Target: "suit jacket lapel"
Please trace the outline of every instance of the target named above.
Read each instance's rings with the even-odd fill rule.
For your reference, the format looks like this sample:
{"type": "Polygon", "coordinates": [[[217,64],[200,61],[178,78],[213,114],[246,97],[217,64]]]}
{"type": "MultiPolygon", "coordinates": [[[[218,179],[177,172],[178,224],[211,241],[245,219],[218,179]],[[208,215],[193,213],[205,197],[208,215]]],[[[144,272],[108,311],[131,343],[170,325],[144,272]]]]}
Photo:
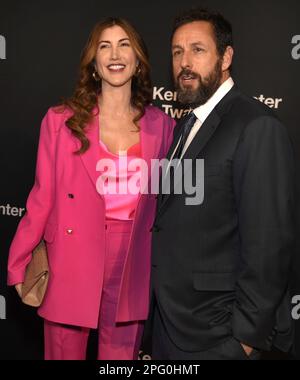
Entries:
{"type": "MultiPolygon", "coordinates": [[[[79,155],[90,179],[95,190],[97,192],[96,183],[97,185],[98,174],[96,169],[97,163],[100,159],[99,140],[99,112],[98,107],[94,107],[93,114],[91,121],[87,126],[85,130],[86,136],[90,142],[90,146],[88,150],[84,153],[79,155]]],[[[75,139],[76,148],[80,149],[81,145],[80,141],[76,138],[75,139]]]]}
{"type": "Polygon", "coordinates": [[[155,159],[159,157],[160,142],[162,138],[157,132],[162,130],[162,128],[157,128],[157,123],[160,122],[155,113],[151,112],[151,108],[146,108],[145,114],[140,121],[140,126],[141,130],[140,134],[141,148],[142,159],[144,160],[147,165],[147,175],[148,181],[142,181],[141,193],[146,193],[151,191],[151,165],[152,159],[155,159]]]}
{"type": "Polygon", "coordinates": [[[240,94],[235,85],[224,97],[216,106],[204,122],[186,151],[182,159],[195,159],[204,148],[212,137],[221,122],[222,118],[230,109],[232,104],[232,100],[239,94],[240,94]]]}
{"type": "MultiPolygon", "coordinates": [[[[80,155],[81,160],[96,191],[97,191],[97,182],[99,175],[97,171],[97,163],[100,159],[99,140],[99,112],[96,107],[93,111],[93,116],[91,121],[85,130],[86,135],[90,142],[90,147],[85,153],[80,155]]],[[[158,151],[160,146],[157,142],[161,140],[161,136],[158,136],[157,132],[158,128],[156,128],[157,123],[155,114],[151,112],[151,109],[146,109],[145,114],[140,121],[140,137],[142,158],[146,163],[150,175],[151,164],[151,160],[158,157],[158,151]]],[[[76,146],[76,149],[80,149],[81,145],[79,140],[74,137],[76,146]]],[[[142,188],[140,192],[144,192],[142,188]]],[[[147,183],[145,183],[146,187],[147,183]]]]}
{"type": "MultiPolygon", "coordinates": [[[[188,119],[188,115],[186,115],[186,116],[179,120],[177,124],[176,124],[174,136],[173,141],[170,147],[166,157],[167,160],[170,160],[173,153],[178,143],[180,136],[181,138],[182,127],[183,127],[186,120],[188,119]]],[[[158,210],[161,206],[163,202],[162,198],[163,198],[161,191],[160,192],[158,196],[158,201],[157,208],[158,210]]],[[[160,178],[160,184],[161,186],[161,182],[162,178],[160,178]]]]}
{"type": "MultiPolygon", "coordinates": [[[[232,99],[238,95],[239,93],[235,86],[224,96],[224,97],[217,105],[209,115],[195,136],[182,158],[182,160],[187,159],[195,159],[201,152],[205,147],[214,134],[218,127],[221,122],[222,117],[230,108],[232,103],[232,99]]],[[[182,180],[181,176],[175,177],[174,187],[170,189],[170,194],[166,194],[163,198],[160,193],[157,216],[159,215],[165,206],[168,200],[173,193],[175,187],[178,182],[182,180]]],[[[168,154],[168,158],[169,160],[177,143],[180,135],[178,132],[175,145],[173,141],[173,143],[168,154]]],[[[185,120],[183,118],[183,123],[185,120]]]]}
{"type": "MultiPolygon", "coordinates": [[[[204,148],[213,135],[219,124],[221,120],[214,109],[209,116],[205,121],[195,136],[182,158],[182,169],[184,169],[183,160],[188,159],[195,159],[204,148]]],[[[160,194],[158,212],[160,212],[167,202],[170,197],[174,192],[174,189],[180,180],[182,182],[182,175],[176,175],[174,181],[173,186],[170,190],[170,194],[166,194],[164,195],[160,194]]],[[[178,143],[178,137],[177,140],[178,143]]]]}
{"type": "Polygon", "coordinates": [[[213,135],[219,125],[221,120],[219,116],[214,109],[205,121],[200,128],[183,156],[182,159],[193,159],[197,157],[199,153],[203,150],[213,135]]]}
{"type": "Polygon", "coordinates": [[[176,124],[174,137],[171,145],[167,154],[166,158],[169,160],[171,157],[178,142],[181,135],[182,129],[183,126],[188,117],[187,117],[188,115],[182,119],[176,124]]]}

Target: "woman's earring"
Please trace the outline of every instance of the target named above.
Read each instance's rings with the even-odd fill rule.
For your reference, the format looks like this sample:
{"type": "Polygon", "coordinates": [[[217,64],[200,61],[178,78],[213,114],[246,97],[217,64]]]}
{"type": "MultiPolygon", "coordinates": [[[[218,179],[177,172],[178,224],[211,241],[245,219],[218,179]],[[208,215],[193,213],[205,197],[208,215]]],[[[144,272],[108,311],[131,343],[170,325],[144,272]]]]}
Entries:
{"type": "Polygon", "coordinates": [[[95,81],[98,82],[101,80],[99,75],[97,71],[95,70],[93,74],[92,74],[95,81]]]}
{"type": "Polygon", "coordinates": [[[140,66],[137,66],[137,67],[136,71],[135,76],[139,76],[141,74],[141,70],[142,71],[140,66]]]}

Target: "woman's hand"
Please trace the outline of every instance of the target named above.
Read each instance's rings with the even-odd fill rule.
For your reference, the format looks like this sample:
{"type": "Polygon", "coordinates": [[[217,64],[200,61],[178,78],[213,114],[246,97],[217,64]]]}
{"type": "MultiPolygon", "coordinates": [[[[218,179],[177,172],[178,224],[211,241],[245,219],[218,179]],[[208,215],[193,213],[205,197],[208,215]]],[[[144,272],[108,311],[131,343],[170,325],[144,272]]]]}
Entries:
{"type": "Polygon", "coordinates": [[[20,284],[15,285],[15,288],[20,298],[22,297],[22,291],[23,283],[18,283],[20,284]]]}

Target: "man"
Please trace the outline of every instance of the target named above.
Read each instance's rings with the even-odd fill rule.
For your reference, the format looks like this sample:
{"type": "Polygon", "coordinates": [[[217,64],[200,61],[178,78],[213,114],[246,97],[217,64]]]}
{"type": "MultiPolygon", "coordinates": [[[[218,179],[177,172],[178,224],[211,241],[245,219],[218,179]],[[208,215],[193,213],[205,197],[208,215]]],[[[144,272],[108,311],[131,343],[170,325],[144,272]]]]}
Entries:
{"type": "MultiPolygon", "coordinates": [[[[243,95],[236,87],[230,74],[233,53],[232,32],[231,25],[219,14],[200,9],[189,11],[176,19],[172,37],[172,51],[174,76],[180,103],[193,108],[193,112],[184,118],[175,129],[173,142],[167,159],[179,159],[184,170],[186,160],[192,160],[192,183],[198,183],[194,163],[198,160],[204,160],[204,201],[187,205],[188,193],[173,191],[178,179],[175,174],[170,194],[159,194],[157,214],[153,227],[152,290],[151,320],[153,324],[153,359],[175,360],[180,359],[257,359],[262,350],[269,350],[273,344],[285,352],[291,348],[293,331],[290,311],[289,284],[289,270],[293,246],[294,170],[292,148],[284,126],[276,119],[270,109],[256,101],[243,95]]],[[[169,168],[163,174],[164,179],[173,170],[169,168]]]]}

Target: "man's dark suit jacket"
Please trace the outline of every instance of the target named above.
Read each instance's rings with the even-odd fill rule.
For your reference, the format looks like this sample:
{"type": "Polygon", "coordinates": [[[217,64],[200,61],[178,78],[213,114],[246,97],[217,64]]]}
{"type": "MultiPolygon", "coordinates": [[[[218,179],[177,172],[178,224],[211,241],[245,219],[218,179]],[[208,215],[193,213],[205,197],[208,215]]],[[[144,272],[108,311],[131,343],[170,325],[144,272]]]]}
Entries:
{"type": "MultiPolygon", "coordinates": [[[[157,214],[153,227],[152,250],[152,291],[169,337],[181,349],[188,352],[203,351],[219,344],[231,336],[248,345],[259,349],[268,350],[273,344],[285,352],[291,348],[293,337],[289,289],[290,266],[294,242],[294,164],[292,147],[285,128],[274,116],[271,110],[259,102],[245,96],[234,86],[215,108],[205,121],[182,159],[204,159],[204,202],[200,205],[186,206],[186,194],[159,195],[157,214]]],[[[178,141],[185,118],[175,127],[174,140],[169,152],[169,159],[178,141]]]]}

